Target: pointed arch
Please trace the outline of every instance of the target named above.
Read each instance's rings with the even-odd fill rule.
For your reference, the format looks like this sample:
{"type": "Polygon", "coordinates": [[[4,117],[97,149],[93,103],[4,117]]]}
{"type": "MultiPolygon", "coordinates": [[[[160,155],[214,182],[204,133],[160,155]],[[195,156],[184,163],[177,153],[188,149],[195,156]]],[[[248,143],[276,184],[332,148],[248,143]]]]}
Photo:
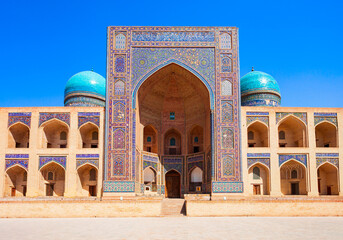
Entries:
{"type": "Polygon", "coordinates": [[[292,161],[296,163],[298,163],[305,168],[306,171],[307,167],[303,162],[302,162],[297,159],[293,158],[291,158],[287,160],[282,163],[279,167],[281,170],[281,167],[288,163],[292,161]]]}
{"type": "Polygon", "coordinates": [[[317,170],[318,169],[324,165],[327,164],[331,165],[337,169],[338,172],[339,169],[336,165],[329,161],[325,161],[321,163],[317,166],[317,170]]]}
{"type": "Polygon", "coordinates": [[[77,166],[76,170],[78,170],[88,165],[88,166],[93,167],[97,170],[98,170],[98,166],[94,164],[91,162],[85,162],[77,166]]]}
{"type": "Polygon", "coordinates": [[[132,104],[133,108],[136,108],[136,103],[137,93],[140,87],[146,79],[147,79],[151,76],[156,72],[164,67],[169,66],[167,65],[175,64],[187,70],[197,77],[205,86],[210,96],[210,108],[214,110],[214,95],[211,87],[205,78],[199,73],[192,68],[185,64],[181,62],[174,59],[172,59],[168,61],[160,65],[159,65],[150,71],[143,77],[139,80],[135,87],[133,91],[132,100],[132,104]]]}
{"type": "Polygon", "coordinates": [[[5,172],[7,173],[7,171],[15,167],[19,167],[26,171],[27,173],[28,171],[29,170],[25,168],[25,167],[18,163],[16,163],[10,166],[11,167],[6,168],[5,172]]]}

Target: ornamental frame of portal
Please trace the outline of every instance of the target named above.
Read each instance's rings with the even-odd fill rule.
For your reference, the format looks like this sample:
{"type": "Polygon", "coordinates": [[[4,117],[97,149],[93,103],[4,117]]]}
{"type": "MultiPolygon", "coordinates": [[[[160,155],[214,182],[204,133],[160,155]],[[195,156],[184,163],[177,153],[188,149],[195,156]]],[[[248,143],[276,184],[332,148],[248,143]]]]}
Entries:
{"type": "MultiPolygon", "coordinates": [[[[211,113],[211,153],[205,156],[203,166],[209,165],[210,170],[207,174],[210,179],[210,193],[243,193],[241,165],[240,116],[240,97],[238,39],[238,29],[234,27],[134,27],[112,26],[108,29],[107,42],[107,84],[106,107],[106,126],[104,180],[103,190],[105,196],[129,193],[133,194],[141,192],[139,161],[143,161],[136,148],[136,96],[140,86],[147,78],[163,67],[173,63],[185,68],[201,80],[209,92],[211,113]],[[210,164],[206,163],[209,158],[210,164]],[[228,85],[230,89],[226,89],[228,85]]],[[[163,195],[165,187],[162,180],[158,188],[159,193],[163,195]]]]}

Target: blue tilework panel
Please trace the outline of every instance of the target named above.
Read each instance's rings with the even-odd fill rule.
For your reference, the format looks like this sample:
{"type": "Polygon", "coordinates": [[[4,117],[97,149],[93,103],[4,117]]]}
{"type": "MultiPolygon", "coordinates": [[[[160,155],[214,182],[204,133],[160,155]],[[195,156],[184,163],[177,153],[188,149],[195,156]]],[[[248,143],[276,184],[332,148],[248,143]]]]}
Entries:
{"type": "Polygon", "coordinates": [[[299,112],[277,112],[276,115],[276,123],[279,123],[281,120],[290,115],[292,115],[299,119],[307,125],[307,113],[299,112]]]}
{"type": "Polygon", "coordinates": [[[29,156],[28,154],[6,154],[5,157],[5,168],[6,170],[11,167],[15,165],[19,165],[23,167],[24,169],[28,170],[29,156]]]}
{"type": "Polygon", "coordinates": [[[18,122],[20,122],[28,126],[29,128],[31,125],[31,112],[10,112],[12,113],[8,113],[8,127],[9,127],[14,124],[18,122]]]}
{"type": "Polygon", "coordinates": [[[70,113],[40,113],[39,118],[39,126],[45,122],[49,120],[54,119],[54,118],[60,120],[64,122],[69,126],[70,124],[70,113]]]}
{"type": "Polygon", "coordinates": [[[297,161],[301,163],[307,167],[307,155],[305,154],[293,154],[289,155],[279,155],[279,166],[281,166],[281,165],[289,160],[293,160],[297,161]]]}
{"type": "Polygon", "coordinates": [[[135,182],[133,181],[104,181],[103,190],[105,192],[134,192],[135,190],[135,182]]]}
{"type": "Polygon", "coordinates": [[[270,159],[268,158],[249,158],[247,159],[248,165],[248,169],[253,165],[256,163],[260,163],[264,165],[268,168],[270,168],[270,159]]]}
{"type": "Polygon", "coordinates": [[[339,168],[339,158],[316,158],[316,167],[318,168],[322,165],[328,162],[329,163],[330,163],[338,168],[339,168]]]}
{"type": "Polygon", "coordinates": [[[98,112],[79,112],[78,115],[78,127],[79,127],[88,122],[92,122],[93,123],[99,127],[100,125],[99,120],[100,122],[100,113],[98,112]]]}
{"type": "Polygon", "coordinates": [[[180,63],[190,67],[200,74],[205,80],[205,85],[210,86],[213,92],[215,80],[215,71],[214,48],[133,48],[132,67],[132,75],[131,79],[133,88],[139,83],[137,82],[142,82],[142,78],[146,75],[150,73],[154,73],[157,69],[155,68],[171,60],[175,60],[180,63]]]}
{"type": "Polygon", "coordinates": [[[86,164],[90,164],[94,166],[98,169],[99,167],[99,154],[76,154],[76,168],[78,168],[86,164]]]}
{"type": "Polygon", "coordinates": [[[51,162],[55,162],[56,163],[65,169],[66,169],[66,156],[40,156],[39,159],[39,169],[40,169],[46,165],[51,162]]]}
{"type": "Polygon", "coordinates": [[[212,192],[215,193],[243,193],[243,182],[213,182],[212,185],[212,192]]]}
{"type": "Polygon", "coordinates": [[[163,32],[149,31],[133,31],[132,34],[132,41],[164,41],[169,42],[167,41],[180,42],[178,41],[185,42],[214,42],[215,40],[215,36],[214,32],[202,32],[196,31],[192,32],[176,31],[167,31],[163,32]]]}

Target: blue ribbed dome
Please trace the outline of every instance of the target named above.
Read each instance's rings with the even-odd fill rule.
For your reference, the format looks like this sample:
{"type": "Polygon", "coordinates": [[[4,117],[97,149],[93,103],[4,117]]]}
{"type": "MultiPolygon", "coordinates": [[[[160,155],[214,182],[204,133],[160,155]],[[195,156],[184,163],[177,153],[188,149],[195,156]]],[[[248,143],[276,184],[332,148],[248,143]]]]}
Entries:
{"type": "Polygon", "coordinates": [[[65,106],[105,106],[106,85],[106,81],[104,77],[95,72],[91,71],[82,71],[72,76],[68,81],[66,85],[64,93],[65,99],[65,106]]]}
{"type": "Polygon", "coordinates": [[[65,88],[65,96],[72,93],[87,93],[99,95],[103,97],[105,97],[106,93],[106,79],[97,73],[92,71],[84,71],[76,74],[71,77],[68,81],[65,88]]]}
{"type": "Polygon", "coordinates": [[[266,73],[258,71],[252,71],[242,77],[241,80],[241,94],[243,95],[247,93],[253,93],[251,92],[261,91],[265,92],[266,91],[270,91],[280,95],[280,89],[278,84],[274,78],[270,75],[266,73]]]}
{"type": "Polygon", "coordinates": [[[266,73],[258,71],[253,71],[252,71],[243,76],[240,81],[241,87],[242,106],[279,106],[281,102],[281,98],[280,89],[278,84],[276,80],[270,75],[266,73]]]}

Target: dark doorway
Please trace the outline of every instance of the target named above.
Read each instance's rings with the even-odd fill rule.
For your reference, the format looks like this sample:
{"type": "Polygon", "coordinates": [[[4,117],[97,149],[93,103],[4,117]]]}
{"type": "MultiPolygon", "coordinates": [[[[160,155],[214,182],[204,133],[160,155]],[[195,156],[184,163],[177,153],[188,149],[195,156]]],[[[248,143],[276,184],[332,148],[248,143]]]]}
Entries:
{"type": "Polygon", "coordinates": [[[291,183],[291,195],[299,195],[299,183],[291,183]]]}
{"type": "Polygon", "coordinates": [[[16,188],[11,188],[11,195],[12,197],[16,196],[16,188]]]}
{"type": "Polygon", "coordinates": [[[27,189],[26,185],[23,185],[23,196],[26,196],[27,189]]]}
{"type": "Polygon", "coordinates": [[[327,186],[327,195],[332,195],[331,186],[327,186]]]}
{"type": "Polygon", "coordinates": [[[89,186],[89,195],[92,196],[96,196],[96,186],[89,186]]]}
{"type": "Polygon", "coordinates": [[[180,182],[181,177],[179,173],[177,171],[173,170],[170,171],[166,173],[166,197],[169,198],[180,198],[181,196],[180,185],[181,187],[181,180],[180,182]]]}
{"type": "Polygon", "coordinates": [[[47,184],[46,187],[46,196],[53,196],[54,188],[54,184],[47,184]]]}

